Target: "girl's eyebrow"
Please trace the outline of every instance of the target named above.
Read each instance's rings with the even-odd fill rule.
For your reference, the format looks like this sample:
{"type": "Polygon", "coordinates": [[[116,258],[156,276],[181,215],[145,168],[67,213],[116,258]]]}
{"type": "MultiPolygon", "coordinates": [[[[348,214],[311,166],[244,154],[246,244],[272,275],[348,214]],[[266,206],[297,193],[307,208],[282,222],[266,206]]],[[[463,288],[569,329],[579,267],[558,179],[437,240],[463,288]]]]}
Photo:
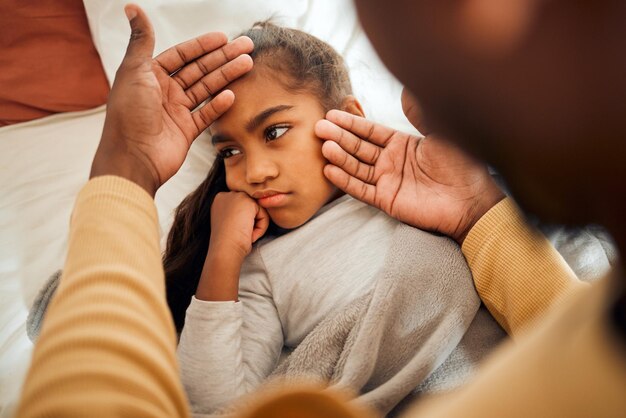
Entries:
{"type": "Polygon", "coordinates": [[[280,105],[271,107],[264,110],[252,118],[246,123],[245,127],[248,132],[252,132],[268,118],[274,114],[283,111],[288,110],[294,107],[290,105],[280,105]]]}
{"type": "Polygon", "coordinates": [[[226,136],[218,134],[215,134],[211,136],[211,141],[212,145],[215,145],[219,143],[228,142],[228,138],[226,136]]]}
{"type": "MultiPolygon", "coordinates": [[[[295,106],[289,105],[278,105],[266,109],[262,111],[258,114],[252,118],[246,123],[245,127],[248,132],[253,132],[259,126],[267,119],[274,114],[283,111],[288,110],[293,108],[295,106]]],[[[227,136],[220,134],[215,134],[211,136],[211,141],[213,145],[230,141],[230,140],[227,136]]]]}

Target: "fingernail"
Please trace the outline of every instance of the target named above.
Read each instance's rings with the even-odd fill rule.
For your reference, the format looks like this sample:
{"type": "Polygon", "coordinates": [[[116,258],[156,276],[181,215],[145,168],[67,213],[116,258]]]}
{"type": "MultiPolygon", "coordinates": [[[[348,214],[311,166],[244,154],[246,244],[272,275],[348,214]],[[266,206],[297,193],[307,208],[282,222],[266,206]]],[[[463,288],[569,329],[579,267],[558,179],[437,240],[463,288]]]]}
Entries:
{"type": "Polygon", "coordinates": [[[136,17],[136,10],[132,8],[125,8],[125,13],[129,21],[136,17]]]}

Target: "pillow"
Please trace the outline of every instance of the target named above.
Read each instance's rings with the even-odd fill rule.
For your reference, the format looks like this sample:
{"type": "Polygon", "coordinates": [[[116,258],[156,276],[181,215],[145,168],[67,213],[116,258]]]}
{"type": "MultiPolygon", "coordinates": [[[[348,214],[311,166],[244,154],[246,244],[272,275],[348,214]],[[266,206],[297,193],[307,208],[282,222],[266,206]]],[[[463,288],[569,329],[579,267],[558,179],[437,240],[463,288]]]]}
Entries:
{"type": "Polygon", "coordinates": [[[0,4],[0,69],[0,126],[35,119],[55,113],[81,110],[96,107],[106,102],[109,86],[98,54],[92,41],[82,0],[40,0],[35,2],[16,0],[3,0],[0,4]]]}
{"type": "MultiPolygon", "coordinates": [[[[414,131],[402,113],[400,101],[401,85],[386,69],[377,56],[358,23],[357,15],[351,0],[266,0],[262,1],[236,0],[135,0],[149,15],[154,27],[156,38],[155,54],[160,52],[175,44],[210,31],[223,31],[231,38],[249,28],[255,22],[271,18],[275,23],[303,30],[327,42],[343,55],[349,68],[355,96],[360,100],[368,117],[397,129],[414,131]]],[[[114,79],[115,73],[125,53],[130,31],[123,9],[128,0],[84,0],[85,7],[94,43],[100,54],[106,72],[110,81],[114,79]]]]}
{"type": "MultiPolygon", "coordinates": [[[[132,2],[143,8],[153,25],[156,39],[155,55],[176,44],[211,31],[224,31],[230,38],[250,27],[255,22],[273,16],[277,18],[277,23],[291,25],[296,24],[296,16],[301,15],[306,2],[301,0],[268,0],[252,2],[248,0],[137,0],[132,2]]],[[[100,55],[108,78],[112,82],[125,53],[130,34],[130,27],[124,12],[124,7],[128,0],[84,0],[85,7],[94,43],[100,55]]]]}

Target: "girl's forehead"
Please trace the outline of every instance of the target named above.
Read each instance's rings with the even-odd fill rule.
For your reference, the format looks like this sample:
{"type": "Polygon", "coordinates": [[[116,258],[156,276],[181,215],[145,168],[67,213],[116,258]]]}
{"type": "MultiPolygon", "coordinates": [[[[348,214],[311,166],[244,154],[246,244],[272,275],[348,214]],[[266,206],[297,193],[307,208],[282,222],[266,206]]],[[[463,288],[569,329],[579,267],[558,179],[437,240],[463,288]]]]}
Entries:
{"type": "Polygon", "coordinates": [[[236,92],[243,93],[247,90],[269,90],[278,92],[293,93],[293,85],[295,84],[292,76],[285,71],[279,71],[262,64],[258,65],[255,63],[253,69],[247,74],[230,84],[227,88],[231,89],[236,92]]]}
{"type": "Polygon", "coordinates": [[[259,61],[255,60],[253,68],[249,73],[231,83],[226,88],[231,89],[236,94],[243,94],[249,96],[271,96],[275,94],[281,94],[301,97],[304,96],[311,96],[320,102],[324,100],[322,91],[324,90],[314,82],[306,82],[292,74],[288,69],[267,64],[269,58],[265,58],[259,61]]]}
{"type": "Polygon", "coordinates": [[[227,113],[238,113],[243,110],[253,111],[253,110],[278,101],[295,100],[293,92],[288,89],[288,87],[277,79],[278,75],[271,75],[264,71],[254,71],[237,80],[226,87],[235,94],[235,100],[232,107],[227,113]]]}
{"type": "Polygon", "coordinates": [[[231,108],[211,125],[209,132],[213,135],[219,134],[229,136],[235,135],[240,131],[253,131],[248,127],[258,127],[269,121],[275,121],[276,117],[283,116],[293,119],[309,119],[312,114],[324,114],[324,108],[319,97],[306,90],[290,91],[283,84],[272,78],[258,77],[250,77],[250,80],[240,80],[232,89],[235,96],[235,100],[231,108]]]}
{"type": "Polygon", "coordinates": [[[227,88],[233,91],[235,98],[233,105],[225,114],[221,119],[224,120],[230,119],[228,116],[244,117],[250,113],[260,112],[269,107],[284,105],[296,106],[297,105],[312,106],[322,106],[322,99],[311,89],[301,88],[297,89],[289,87],[291,81],[287,76],[283,76],[281,72],[273,72],[263,67],[254,69],[248,74],[232,83],[227,88]]]}

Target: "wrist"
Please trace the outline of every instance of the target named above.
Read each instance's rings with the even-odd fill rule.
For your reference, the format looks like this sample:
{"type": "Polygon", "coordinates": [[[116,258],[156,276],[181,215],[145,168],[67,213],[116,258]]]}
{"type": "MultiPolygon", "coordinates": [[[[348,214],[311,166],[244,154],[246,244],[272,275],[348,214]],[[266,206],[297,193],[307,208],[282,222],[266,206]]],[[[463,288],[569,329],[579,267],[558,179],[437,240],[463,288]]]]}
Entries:
{"type": "Polygon", "coordinates": [[[124,178],[135,183],[144,189],[151,197],[155,196],[158,186],[153,174],[144,167],[146,166],[131,155],[124,155],[109,153],[99,147],[93,160],[89,178],[107,175],[112,175],[124,178]]]}
{"type": "Polygon", "coordinates": [[[237,256],[233,256],[233,252],[218,251],[214,249],[210,249],[205,260],[199,283],[195,295],[197,299],[207,301],[238,301],[239,277],[243,260],[237,256]]]}
{"type": "Polygon", "coordinates": [[[241,265],[249,253],[236,244],[232,244],[228,242],[224,243],[217,243],[211,240],[206,258],[206,260],[219,260],[221,264],[241,265]]]}
{"type": "Polygon", "coordinates": [[[470,210],[467,222],[464,229],[460,231],[458,235],[453,238],[461,247],[470,232],[482,217],[492,208],[507,196],[494,184],[492,188],[481,196],[476,202],[470,210]]]}

